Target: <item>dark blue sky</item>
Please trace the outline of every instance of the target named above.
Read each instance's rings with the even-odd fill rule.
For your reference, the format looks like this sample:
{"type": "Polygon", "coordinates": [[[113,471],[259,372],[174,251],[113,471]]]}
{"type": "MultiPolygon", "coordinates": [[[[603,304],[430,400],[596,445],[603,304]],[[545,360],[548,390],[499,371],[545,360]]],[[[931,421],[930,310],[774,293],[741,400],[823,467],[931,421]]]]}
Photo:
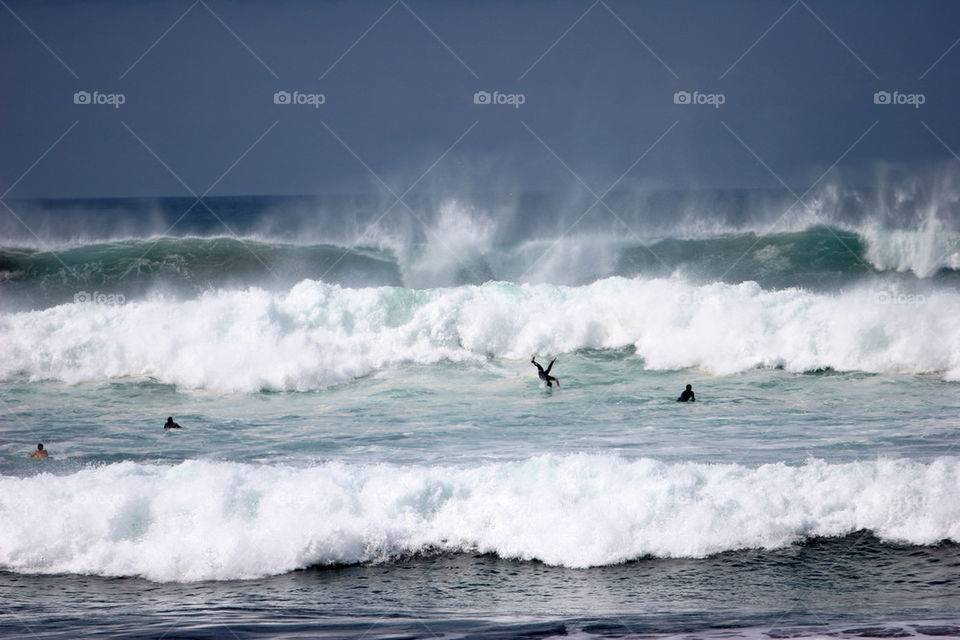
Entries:
{"type": "Polygon", "coordinates": [[[800,193],[837,162],[827,179],[869,183],[879,166],[926,168],[954,160],[950,149],[960,152],[960,44],[960,3],[805,0],[801,2],[477,2],[405,0],[401,2],[178,2],[10,2],[0,9],[0,55],[2,59],[0,190],[6,198],[191,195],[268,194],[387,193],[382,181],[399,196],[427,172],[413,192],[561,190],[585,184],[599,195],[633,165],[618,187],[778,187],[780,178],[800,193]],[[73,104],[77,91],[124,94],[123,106],[73,104]],[[522,106],[473,104],[476,91],[524,94],[522,106]],[[321,106],[274,104],[275,91],[324,94],[321,106]],[[724,95],[722,106],[674,104],[677,91],[724,95]],[[877,90],[901,97],[922,93],[923,105],[874,104],[877,90]]]}

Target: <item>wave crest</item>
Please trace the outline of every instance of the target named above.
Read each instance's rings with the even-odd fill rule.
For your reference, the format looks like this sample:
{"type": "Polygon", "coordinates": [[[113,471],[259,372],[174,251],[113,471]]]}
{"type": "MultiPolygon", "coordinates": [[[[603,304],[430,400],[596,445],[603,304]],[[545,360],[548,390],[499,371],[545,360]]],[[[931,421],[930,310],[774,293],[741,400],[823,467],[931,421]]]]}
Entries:
{"type": "Polygon", "coordinates": [[[567,353],[582,349],[620,349],[632,346],[648,368],[662,370],[701,367],[722,375],[757,367],[783,367],[794,372],[824,369],[875,372],[945,372],[949,379],[960,379],[960,294],[953,292],[908,293],[892,288],[865,288],[830,296],[796,289],[764,291],[756,284],[694,286],[677,279],[650,280],[611,278],[580,287],[500,283],[425,290],[391,287],[347,289],[306,279],[284,295],[257,290],[211,293],[190,301],[152,300],[119,305],[69,304],[41,311],[0,315],[0,378],[52,379],[75,382],[127,376],[146,376],[182,387],[234,392],[319,389],[403,364],[429,364],[443,361],[480,362],[487,358],[526,358],[532,353],[567,353]]]}
{"type": "Polygon", "coordinates": [[[960,541],[960,459],[944,457],[927,464],[898,459],[832,464],[814,459],[797,468],[778,463],[752,468],[731,464],[665,463],[649,459],[628,460],[613,456],[579,454],[541,457],[472,467],[359,466],[330,462],[309,469],[193,460],[174,466],[141,465],[130,462],[83,470],[66,476],[43,474],[26,478],[0,477],[0,511],[6,524],[0,535],[0,567],[13,571],[145,577],[161,581],[255,578],[314,565],[376,561],[423,551],[475,551],[575,568],[614,564],[644,557],[697,557],[742,548],[779,548],[809,537],[841,536],[868,529],[884,540],[923,545],[945,540],[960,541]]]}

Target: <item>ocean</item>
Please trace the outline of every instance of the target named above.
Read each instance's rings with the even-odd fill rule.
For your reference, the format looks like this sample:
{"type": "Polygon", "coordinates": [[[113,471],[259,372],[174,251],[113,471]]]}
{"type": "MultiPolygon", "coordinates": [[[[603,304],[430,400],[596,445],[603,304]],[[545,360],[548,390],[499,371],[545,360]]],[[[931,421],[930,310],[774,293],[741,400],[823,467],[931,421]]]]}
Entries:
{"type": "Polygon", "coordinates": [[[0,233],[0,633],[13,638],[139,637],[170,638],[775,638],[960,637],[960,229],[956,197],[827,188],[813,211],[772,190],[610,195],[620,216],[577,216],[585,207],[556,193],[411,202],[426,224],[379,202],[349,197],[252,197],[13,201],[0,233]],[[530,357],[552,366],[560,386],[541,386],[530,357]],[[696,392],[696,403],[675,402],[686,383],[696,392]],[[27,458],[41,441],[51,457],[27,458]],[[184,428],[163,430],[168,415],[184,428]]]}

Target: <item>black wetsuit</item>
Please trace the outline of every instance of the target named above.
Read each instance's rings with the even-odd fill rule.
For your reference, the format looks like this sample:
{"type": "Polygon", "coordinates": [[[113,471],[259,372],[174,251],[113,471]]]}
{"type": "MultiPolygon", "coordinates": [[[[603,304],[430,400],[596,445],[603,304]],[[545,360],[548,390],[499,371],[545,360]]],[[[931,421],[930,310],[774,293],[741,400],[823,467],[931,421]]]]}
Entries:
{"type": "Polygon", "coordinates": [[[679,402],[695,401],[694,392],[690,389],[685,389],[677,400],[679,402]]]}
{"type": "Polygon", "coordinates": [[[540,364],[535,362],[535,358],[530,361],[537,367],[539,378],[545,382],[547,387],[552,387],[552,382],[556,382],[559,388],[559,380],[549,374],[555,361],[555,359],[551,361],[546,370],[544,370],[540,364]]]}
{"type": "Polygon", "coordinates": [[[164,426],[164,429],[181,429],[180,425],[176,423],[171,421],[167,421],[164,426]]]}

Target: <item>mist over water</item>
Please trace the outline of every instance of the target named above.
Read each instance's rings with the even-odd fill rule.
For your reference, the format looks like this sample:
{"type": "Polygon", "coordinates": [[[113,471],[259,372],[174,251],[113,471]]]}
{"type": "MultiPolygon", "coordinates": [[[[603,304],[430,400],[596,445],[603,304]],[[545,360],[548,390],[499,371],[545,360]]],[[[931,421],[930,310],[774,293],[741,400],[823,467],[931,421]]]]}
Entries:
{"type": "Polygon", "coordinates": [[[808,547],[843,544],[856,571],[921,554],[941,557],[960,542],[954,389],[960,374],[960,216],[951,169],[929,180],[898,180],[869,189],[826,184],[799,204],[791,193],[761,190],[613,192],[598,204],[590,197],[535,193],[408,198],[405,205],[352,197],[211,197],[201,206],[189,199],[25,201],[18,204],[38,237],[8,228],[0,247],[0,384],[7,414],[53,452],[43,469],[24,457],[21,443],[0,443],[0,511],[10,524],[0,536],[0,567],[10,575],[125,576],[163,583],[268,580],[318,567],[382,567],[385,573],[433,562],[508,562],[514,575],[631,571],[652,562],[700,562],[754,574],[808,547]],[[558,388],[539,387],[529,356],[557,359],[558,388]],[[682,406],[674,398],[692,380],[700,401],[682,406]],[[156,419],[173,413],[184,431],[164,432],[156,419]],[[854,548],[869,533],[870,549],[854,548]],[[55,516],[38,516],[38,502],[55,516]]]}
{"type": "Polygon", "coordinates": [[[959,2],[880,0],[722,3],[509,1],[76,3],[13,0],[0,3],[0,48],[4,53],[0,200],[0,636],[27,640],[102,637],[455,639],[960,638],[960,120],[959,2]]]}
{"type": "Polygon", "coordinates": [[[475,285],[490,281],[584,285],[606,277],[680,277],[695,284],[757,282],[766,289],[801,287],[820,291],[838,289],[868,277],[893,276],[899,286],[924,280],[953,286],[960,265],[960,189],[954,163],[920,177],[884,176],[874,188],[856,188],[829,182],[799,201],[787,191],[615,191],[599,203],[591,194],[563,195],[535,193],[416,197],[390,204],[357,197],[306,197],[210,198],[202,204],[183,198],[147,200],[36,200],[17,203],[24,221],[35,235],[8,216],[0,249],[0,308],[10,310],[43,308],[73,301],[78,293],[122,295],[127,301],[157,295],[187,300],[205,292],[254,286],[279,293],[307,278],[349,287],[398,286],[415,289],[475,285]]]}
{"type": "Polygon", "coordinates": [[[32,201],[23,208],[50,235],[40,246],[11,242],[0,249],[0,328],[7,336],[0,376],[87,382],[105,376],[146,376],[184,388],[242,392],[322,389],[396,366],[524,357],[528,353],[631,348],[653,370],[701,367],[720,375],[760,367],[812,370],[936,373],[955,380],[960,374],[960,334],[953,319],[960,309],[960,242],[958,194],[951,165],[924,180],[904,179],[869,190],[826,185],[801,204],[787,192],[762,191],[614,193],[608,198],[619,219],[594,202],[572,217],[580,204],[543,194],[412,200],[412,215],[401,202],[376,214],[372,204],[344,198],[224,198],[201,206],[191,200],[32,201]],[[171,225],[185,210],[190,213],[164,235],[151,232],[171,225]],[[158,339],[146,344],[139,338],[145,329],[158,339]]]}

